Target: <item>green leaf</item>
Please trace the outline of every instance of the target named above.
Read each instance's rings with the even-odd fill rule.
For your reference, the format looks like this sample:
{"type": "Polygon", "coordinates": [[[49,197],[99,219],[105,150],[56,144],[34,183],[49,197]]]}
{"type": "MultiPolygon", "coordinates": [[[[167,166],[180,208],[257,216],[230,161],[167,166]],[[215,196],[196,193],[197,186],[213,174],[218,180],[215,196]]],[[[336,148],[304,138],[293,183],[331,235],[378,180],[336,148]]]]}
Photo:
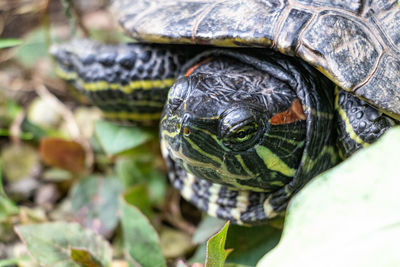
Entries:
{"type": "Polygon", "coordinates": [[[129,204],[128,203],[124,194],[120,199],[120,204],[122,227],[123,232],[126,256],[130,266],[155,267],[161,267],[166,266],[166,262],[162,254],[159,237],[154,229],[148,220],[136,207],[129,204]]]}
{"type": "MultiPolygon", "coordinates": [[[[248,227],[236,225],[231,225],[226,238],[226,246],[233,249],[232,253],[227,257],[225,265],[228,264],[242,264],[248,266],[255,266],[259,259],[275,246],[279,241],[282,230],[275,228],[268,224],[269,225],[264,225],[248,227]]],[[[226,221],[212,217],[206,217],[198,226],[193,237],[193,242],[198,244],[206,240],[220,229],[226,221]]],[[[190,259],[191,263],[204,261],[206,253],[206,249],[204,245],[200,245],[196,252],[194,257],[190,259]]]]}
{"type": "Polygon", "coordinates": [[[4,259],[0,259],[0,267],[20,266],[23,266],[23,264],[20,264],[24,261],[27,261],[31,259],[27,255],[22,257],[16,258],[4,259]]]}
{"type": "Polygon", "coordinates": [[[123,191],[122,186],[118,180],[112,177],[102,178],[103,177],[90,176],[79,181],[71,190],[72,210],[74,210],[76,215],[75,219],[85,227],[93,230],[105,236],[110,236],[113,232],[118,223],[118,195],[123,191]]]}
{"type": "Polygon", "coordinates": [[[107,154],[112,155],[118,154],[128,150],[136,147],[142,144],[151,139],[152,135],[148,132],[140,128],[132,126],[120,126],[110,122],[106,121],[95,121],[95,128],[96,134],[103,148],[107,154]]]}
{"type": "Polygon", "coordinates": [[[134,158],[130,157],[124,158],[126,157],[119,157],[116,161],[116,172],[118,177],[124,185],[127,188],[147,181],[148,179],[147,175],[149,167],[151,166],[149,162],[134,158]]]}
{"type": "Polygon", "coordinates": [[[399,211],[400,203],[399,191],[400,183],[400,166],[398,162],[400,147],[400,128],[396,127],[388,131],[377,143],[365,148],[335,168],[316,177],[292,199],[288,208],[284,229],[280,243],[258,263],[258,266],[278,267],[289,266],[364,266],[399,266],[400,260],[399,248],[400,232],[400,215],[399,211]]]}
{"type": "Polygon", "coordinates": [[[152,214],[151,205],[149,199],[147,190],[147,186],[145,184],[141,184],[130,188],[124,192],[124,198],[127,203],[138,208],[147,218],[151,218],[152,214]]]}
{"type": "Polygon", "coordinates": [[[71,247],[70,250],[71,259],[75,262],[79,264],[84,267],[102,267],[103,265],[97,261],[97,260],[89,251],[85,249],[75,248],[71,247]]]}
{"type": "Polygon", "coordinates": [[[7,98],[7,97],[0,89],[0,127],[6,129],[10,127],[12,123],[15,119],[23,110],[14,100],[7,98]]]}
{"type": "Polygon", "coordinates": [[[233,249],[229,249],[225,250],[225,243],[228,229],[229,225],[229,220],[220,231],[209,239],[207,243],[207,253],[205,265],[207,267],[223,267],[225,262],[226,258],[232,250],[233,249]]]}
{"type": "Polygon", "coordinates": [[[193,243],[198,244],[202,243],[206,241],[213,235],[219,231],[226,223],[226,220],[224,220],[214,217],[210,216],[206,216],[200,223],[197,227],[192,239],[193,243]]]}
{"type": "Polygon", "coordinates": [[[5,192],[3,187],[2,176],[2,162],[0,159],[0,223],[4,220],[9,216],[15,214],[17,214],[19,210],[17,205],[11,200],[8,198],[5,192]]]}
{"type": "Polygon", "coordinates": [[[111,263],[112,253],[110,245],[101,237],[75,223],[66,223],[59,222],[55,223],[49,223],[25,225],[16,227],[15,230],[27,247],[30,254],[43,266],[62,267],[67,267],[80,266],[71,258],[70,251],[70,247],[79,248],[87,250],[94,259],[102,264],[102,266],[107,266],[111,263]]]}
{"type": "Polygon", "coordinates": [[[6,38],[8,39],[0,39],[0,49],[5,48],[13,47],[18,45],[22,44],[22,40],[18,39],[6,38]]]}
{"type": "Polygon", "coordinates": [[[24,43],[17,48],[15,52],[16,52],[15,58],[25,66],[29,68],[33,68],[39,61],[40,59],[49,57],[47,44],[46,42],[47,38],[46,33],[46,28],[38,28],[38,29],[28,34],[24,39],[24,43]]]}
{"type": "Polygon", "coordinates": [[[57,134],[57,132],[56,131],[46,130],[40,127],[26,119],[22,122],[21,129],[27,134],[29,134],[30,139],[32,139],[38,142],[39,142],[40,139],[46,136],[61,136],[61,134],[57,134]]]}
{"type": "Polygon", "coordinates": [[[2,178],[2,162],[0,159],[0,197],[7,197],[7,196],[4,190],[2,178]]]}
{"type": "Polygon", "coordinates": [[[167,187],[167,183],[166,179],[165,174],[163,174],[154,167],[154,155],[148,153],[140,155],[140,158],[133,157],[125,158],[121,157],[117,159],[116,164],[116,169],[117,175],[126,188],[136,185],[146,183],[148,190],[148,198],[152,204],[161,204],[164,200],[165,195],[167,187]],[[143,158],[148,158],[148,160],[143,160],[143,158]]]}
{"type": "MultiPolygon", "coordinates": [[[[2,242],[6,242],[14,239],[14,236],[12,231],[13,225],[13,221],[12,216],[18,214],[19,210],[18,206],[11,200],[8,198],[4,190],[2,180],[2,162],[0,159],[0,243],[2,242]]],[[[1,259],[0,261],[0,267],[1,267],[1,259]]]]}

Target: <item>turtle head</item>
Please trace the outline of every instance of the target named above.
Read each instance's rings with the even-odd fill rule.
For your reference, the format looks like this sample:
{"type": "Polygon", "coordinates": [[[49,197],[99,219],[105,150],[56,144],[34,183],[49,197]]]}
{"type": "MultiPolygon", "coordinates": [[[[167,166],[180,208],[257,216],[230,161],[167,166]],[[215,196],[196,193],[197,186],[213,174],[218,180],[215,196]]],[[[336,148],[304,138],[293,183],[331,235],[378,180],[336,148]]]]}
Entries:
{"type": "Polygon", "coordinates": [[[251,66],[229,58],[218,57],[189,70],[184,77],[179,78],[170,90],[167,103],[164,109],[161,121],[161,135],[164,157],[171,157],[174,162],[187,171],[198,177],[222,184],[258,191],[269,191],[274,190],[289,182],[295,175],[302,156],[306,134],[306,122],[301,103],[289,86],[274,77],[251,66]]]}

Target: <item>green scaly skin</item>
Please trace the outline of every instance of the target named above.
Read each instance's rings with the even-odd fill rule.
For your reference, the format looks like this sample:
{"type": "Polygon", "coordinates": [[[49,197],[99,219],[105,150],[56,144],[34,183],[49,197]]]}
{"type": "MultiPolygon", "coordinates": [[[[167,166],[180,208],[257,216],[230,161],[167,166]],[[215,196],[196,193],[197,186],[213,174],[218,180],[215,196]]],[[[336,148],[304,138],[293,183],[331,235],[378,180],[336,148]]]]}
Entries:
{"type": "Polygon", "coordinates": [[[51,52],[57,61],[56,74],[69,82],[82,93],[88,97],[92,103],[102,110],[105,118],[125,123],[152,124],[158,123],[169,89],[173,84],[180,71],[180,67],[191,57],[202,50],[202,48],[181,49],[175,46],[151,44],[137,44],[105,45],[86,39],[79,39],[52,48],[51,52]]]}
{"type": "Polygon", "coordinates": [[[61,76],[71,82],[93,102],[105,111],[106,117],[131,122],[157,122],[164,105],[160,126],[161,147],[169,168],[169,176],[172,183],[181,193],[183,197],[211,215],[230,220],[240,224],[255,224],[267,221],[283,213],[290,197],[314,176],[338,163],[338,156],[347,157],[363,146],[374,141],[387,129],[397,122],[349,94],[345,93],[314,69],[296,59],[283,56],[264,49],[207,49],[202,47],[131,44],[115,46],[106,46],[87,41],[76,41],[53,48],[61,76]],[[283,120],[276,123],[272,118],[289,110],[296,101],[300,101],[304,117],[300,116],[297,120],[283,120]],[[122,58],[133,59],[132,52],[140,59],[130,64],[124,64],[122,58]],[[171,66],[175,64],[174,68],[161,69],[154,66],[171,66]],[[184,74],[193,66],[197,66],[189,75],[184,74]],[[169,91],[170,81],[176,81],[169,91]],[[142,59],[147,52],[149,61],[142,59]],[[141,68],[141,76],[136,75],[141,68]]]}

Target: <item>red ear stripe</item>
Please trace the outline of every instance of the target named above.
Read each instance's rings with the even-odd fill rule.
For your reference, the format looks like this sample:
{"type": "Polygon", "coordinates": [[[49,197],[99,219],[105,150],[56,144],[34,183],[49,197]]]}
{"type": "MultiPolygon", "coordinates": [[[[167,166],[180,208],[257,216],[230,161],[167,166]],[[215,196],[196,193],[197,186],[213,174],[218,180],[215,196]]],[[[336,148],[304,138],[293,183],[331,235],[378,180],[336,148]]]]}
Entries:
{"type": "Polygon", "coordinates": [[[302,105],[299,99],[295,99],[292,103],[291,107],[285,111],[282,112],[274,115],[274,116],[270,118],[270,122],[272,125],[276,125],[287,124],[295,122],[299,120],[304,120],[306,119],[306,115],[305,115],[303,110],[302,105]]]}
{"type": "Polygon", "coordinates": [[[186,71],[185,77],[187,77],[192,74],[195,69],[201,65],[202,65],[209,62],[210,60],[211,62],[211,58],[206,58],[206,59],[200,62],[188,69],[187,73],[186,71]]]}

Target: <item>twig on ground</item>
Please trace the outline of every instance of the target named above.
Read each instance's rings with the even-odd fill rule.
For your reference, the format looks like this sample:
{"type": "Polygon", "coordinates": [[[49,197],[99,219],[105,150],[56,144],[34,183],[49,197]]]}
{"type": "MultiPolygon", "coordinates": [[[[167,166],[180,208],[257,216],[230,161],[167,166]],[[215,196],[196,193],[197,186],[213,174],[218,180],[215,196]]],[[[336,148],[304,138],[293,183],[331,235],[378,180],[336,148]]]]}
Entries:
{"type": "Polygon", "coordinates": [[[15,118],[12,123],[10,127],[10,136],[11,140],[14,144],[18,144],[20,142],[21,130],[21,125],[25,117],[25,112],[20,112],[15,118]]]}
{"type": "Polygon", "coordinates": [[[196,227],[190,223],[185,220],[182,216],[179,205],[180,199],[180,194],[174,189],[172,189],[169,194],[166,201],[166,206],[164,210],[162,215],[165,220],[172,225],[181,230],[191,235],[193,235],[196,229],[196,227]]]}

